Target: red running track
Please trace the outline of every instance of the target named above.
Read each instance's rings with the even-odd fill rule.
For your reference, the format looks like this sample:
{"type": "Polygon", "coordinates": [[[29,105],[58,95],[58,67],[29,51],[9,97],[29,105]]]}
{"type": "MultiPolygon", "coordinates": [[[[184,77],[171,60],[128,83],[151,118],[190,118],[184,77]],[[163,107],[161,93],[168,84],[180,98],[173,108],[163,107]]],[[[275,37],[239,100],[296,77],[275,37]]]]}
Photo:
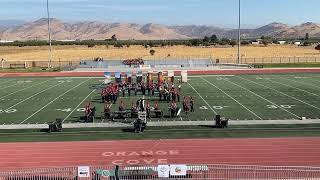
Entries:
{"type": "Polygon", "coordinates": [[[102,141],[80,142],[55,142],[51,143],[47,142],[39,143],[4,143],[0,144],[0,168],[48,167],[67,166],[90,165],[102,165],[117,164],[122,165],[129,164],[133,165],[140,164],[174,163],[195,164],[230,164],[253,165],[306,166],[320,166],[320,138],[265,138],[259,139],[254,138],[250,139],[199,139],[177,140],[153,140],[131,141],[102,141]]]}

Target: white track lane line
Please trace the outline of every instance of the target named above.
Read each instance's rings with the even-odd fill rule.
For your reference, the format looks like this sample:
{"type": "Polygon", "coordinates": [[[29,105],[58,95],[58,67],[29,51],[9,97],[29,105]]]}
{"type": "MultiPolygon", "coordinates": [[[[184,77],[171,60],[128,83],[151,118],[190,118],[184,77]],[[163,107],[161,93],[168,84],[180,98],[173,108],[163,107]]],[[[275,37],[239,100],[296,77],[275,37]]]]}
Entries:
{"type": "Polygon", "coordinates": [[[60,82],[62,83],[59,83],[55,85],[49,87],[31,96],[17,103],[6,109],[7,110],[8,110],[26,101],[32,98],[33,97],[34,97],[52,88],[62,84],[64,82],[60,82]]]}
{"type": "Polygon", "coordinates": [[[218,114],[211,106],[201,95],[189,82],[188,84],[198,95],[207,105],[215,114],[216,116],[218,114]]]}
{"type": "Polygon", "coordinates": [[[301,117],[291,112],[280,106],[275,103],[274,103],[271,101],[258,94],[257,94],[254,92],[235,83],[230,81],[231,80],[226,80],[226,81],[235,85],[250,92],[255,95],[268,102],[283,110],[292,115],[298,118],[299,118],[301,117]]]}
{"type": "Polygon", "coordinates": [[[2,99],[11,95],[22,91],[30,88],[34,86],[36,86],[44,83],[50,81],[48,80],[52,80],[50,79],[47,80],[40,83],[36,84],[33,85],[19,90],[11,93],[2,97],[0,97],[0,99],[2,99]]]}
{"type": "Polygon", "coordinates": [[[288,87],[295,89],[300,91],[305,92],[312,95],[319,97],[320,97],[320,95],[307,91],[300,88],[295,87],[290,85],[275,81],[269,79],[265,79],[271,82],[275,83],[288,87]]]}
{"type": "Polygon", "coordinates": [[[248,111],[255,116],[261,120],[262,120],[264,119],[259,116],[254,112],[242,104],[237,100],[235,99],[227,93],[221,89],[217,86],[205,79],[201,77],[201,79],[212,85],[214,87],[218,89],[223,93],[233,100],[248,111]]]}
{"type": "Polygon", "coordinates": [[[320,110],[320,108],[316,106],[313,105],[301,100],[291,96],[287,94],[275,89],[264,85],[248,79],[237,76],[237,77],[242,79],[253,83],[266,88],[273,90],[286,96],[290,98],[300,102],[316,109],[320,110]]]}
{"type": "Polygon", "coordinates": [[[51,104],[57,100],[61,97],[63,96],[72,90],[76,88],[90,80],[89,78],[88,80],[84,81],[73,87],[67,91],[57,97],[48,103],[37,111],[35,112],[31,115],[21,122],[19,123],[21,124],[28,120],[35,115],[51,104]]]}
{"type": "Polygon", "coordinates": [[[79,108],[79,107],[92,93],[96,91],[95,89],[91,91],[79,104],[75,107],[73,111],[72,111],[64,118],[62,122],[64,122],[68,117],[69,119],[69,117],[75,110],[79,108]]]}

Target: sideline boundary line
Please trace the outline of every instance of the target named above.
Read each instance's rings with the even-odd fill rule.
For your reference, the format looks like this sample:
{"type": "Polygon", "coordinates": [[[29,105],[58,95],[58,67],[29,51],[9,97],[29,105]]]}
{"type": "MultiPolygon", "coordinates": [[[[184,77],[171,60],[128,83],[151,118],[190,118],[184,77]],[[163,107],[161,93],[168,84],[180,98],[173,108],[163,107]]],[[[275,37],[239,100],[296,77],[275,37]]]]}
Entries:
{"type": "Polygon", "coordinates": [[[262,120],[264,119],[259,116],[254,112],[242,104],[237,100],[227,93],[215,85],[209,81],[201,77],[201,79],[210,84],[214,87],[216,88],[226,95],[237,103],[241,106],[247,110],[255,116],[259,118],[261,120],[262,120]]]}
{"type": "Polygon", "coordinates": [[[238,78],[240,78],[245,80],[251,82],[260,86],[262,86],[275,91],[280,93],[290,98],[300,102],[307,105],[319,110],[320,110],[320,108],[311,104],[296,98],[289,95],[273,88],[268,86],[264,85],[261,84],[256,82],[249,79],[243,78],[238,76],[238,78]]]}
{"type": "Polygon", "coordinates": [[[84,81],[73,87],[67,91],[57,97],[48,103],[37,111],[35,112],[31,115],[21,122],[18,124],[22,124],[23,123],[32,117],[36,114],[38,113],[51,104],[61,97],[63,96],[72,90],[78,87],[86,82],[90,80],[89,78],[88,80],[84,81]]]}

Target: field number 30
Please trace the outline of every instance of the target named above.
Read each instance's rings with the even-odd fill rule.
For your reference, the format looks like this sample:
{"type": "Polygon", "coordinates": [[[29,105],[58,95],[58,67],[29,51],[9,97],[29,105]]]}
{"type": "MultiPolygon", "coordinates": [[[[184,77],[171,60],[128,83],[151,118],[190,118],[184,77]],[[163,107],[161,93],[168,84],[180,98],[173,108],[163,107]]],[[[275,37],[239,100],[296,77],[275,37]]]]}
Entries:
{"type": "Polygon", "coordinates": [[[290,109],[296,105],[278,105],[280,106],[272,105],[267,105],[267,108],[272,109],[284,108],[285,109],[290,109]]]}

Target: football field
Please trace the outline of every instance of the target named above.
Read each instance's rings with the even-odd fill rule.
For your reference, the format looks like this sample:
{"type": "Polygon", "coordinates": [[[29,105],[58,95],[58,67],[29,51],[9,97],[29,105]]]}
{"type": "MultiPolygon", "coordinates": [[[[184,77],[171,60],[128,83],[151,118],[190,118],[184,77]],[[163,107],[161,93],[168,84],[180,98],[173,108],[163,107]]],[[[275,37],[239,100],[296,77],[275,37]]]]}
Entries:
{"type": "MultiPolygon", "coordinates": [[[[212,120],[216,114],[234,120],[282,120],[299,119],[302,117],[313,119],[320,119],[320,74],[314,73],[305,74],[245,75],[229,75],[221,76],[217,75],[189,76],[188,83],[182,84],[182,96],[193,96],[195,99],[195,112],[187,114],[181,113],[180,117],[170,118],[168,109],[169,103],[163,101],[159,102],[160,109],[164,112],[164,118],[152,118],[147,121],[201,121],[212,120]]],[[[0,78],[0,124],[42,124],[54,121],[57,117],[68,123],[83,122],[84,110],[85,104],[91,103],[97,108],[95,122],[104,122],[108,121],[100,117],[103,111],[104,103],[102,103],[100,94],[104,79],[103,78],[77,77],[25,77],[21,78],[0,78]]],[[[131,109],[131,103],[141,98],[150,100],[152,107],[155,100],[158,100],[158,94],[154,96],[130,96],[120,97],[117,103],[112,105],[112,111],[118,110],[121,98],[126,103],[126,109],[131,109]]],[[[128,123],[135,119],[127,119],[128,123]]],[[[181,101],[177,107],[182,107],[181,101]]]]}

